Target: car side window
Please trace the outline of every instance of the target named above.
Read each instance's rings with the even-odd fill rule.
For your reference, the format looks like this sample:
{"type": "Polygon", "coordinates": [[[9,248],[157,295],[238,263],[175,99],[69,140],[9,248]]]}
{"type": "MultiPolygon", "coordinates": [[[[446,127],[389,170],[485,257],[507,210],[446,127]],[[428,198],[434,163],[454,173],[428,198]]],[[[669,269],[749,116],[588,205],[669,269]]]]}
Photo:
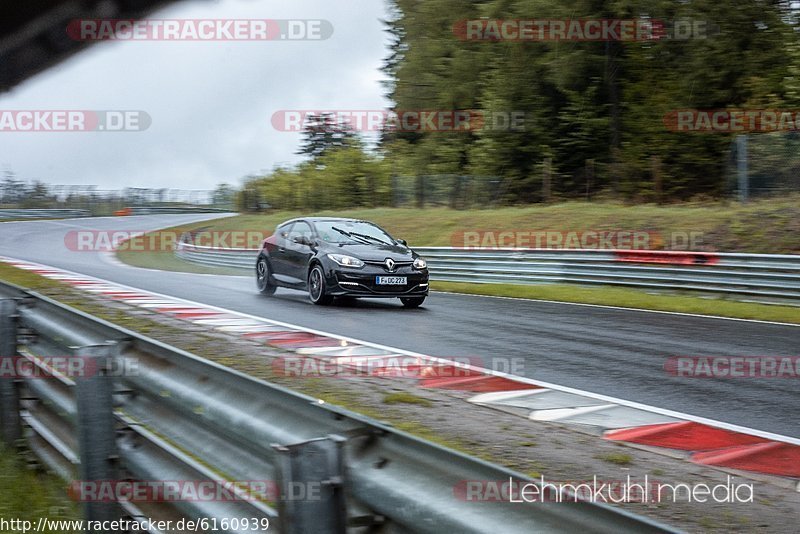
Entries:
{"type": "Polygon", "coordinates": [[[294,224],[290,231],[288,235],[288,239],[289,243],[295,243],[295,239],[299,237],[305,237],[309,243],[313,237],[313,232],[309,224],[303,221],[299,221],[294,224]]]}
{"type": "Polygon", "coordinates": [[[276,234],[279,240],[284,240],[288,239],[290,231],[294,223],[289,223],[278,227],[276,230],[276,234]]]}

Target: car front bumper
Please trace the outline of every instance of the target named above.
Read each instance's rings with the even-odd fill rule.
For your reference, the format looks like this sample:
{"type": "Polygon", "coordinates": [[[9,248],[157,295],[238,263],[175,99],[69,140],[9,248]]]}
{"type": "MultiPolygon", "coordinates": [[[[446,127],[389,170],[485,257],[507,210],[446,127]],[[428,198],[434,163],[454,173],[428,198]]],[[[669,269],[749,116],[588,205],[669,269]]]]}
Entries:
{"type": "Polygon", "coordinates": [[[335,296],[353,296],[394,298],[399,297],[424,296],[428,295],[429,289],[429,274],[427,270],[422,271],[407,267],[400,268],[390,273],[383,269],[367,264],[363,269],[333,268],[326,269],[328,293],[335,296]],[[375,280],[380,276],[407,277],[407,285],[378,285],[375,280]]]}

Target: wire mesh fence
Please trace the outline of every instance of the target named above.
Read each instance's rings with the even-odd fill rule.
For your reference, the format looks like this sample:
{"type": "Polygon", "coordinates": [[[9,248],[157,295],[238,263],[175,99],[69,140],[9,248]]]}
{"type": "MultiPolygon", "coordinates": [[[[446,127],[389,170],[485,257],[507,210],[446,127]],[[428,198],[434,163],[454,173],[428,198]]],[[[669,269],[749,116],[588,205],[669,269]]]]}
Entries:
{"type": "Polygon", "coordinates": [[[455,209],[461,209],[497,206],[501,201],[504,188],[507,184],[502,178],[494,176],[459,175],[453,174],[435,174],[437,175],[396,176],[392,177],[392,207],[414,207],[418,208],[435,207],[447,207],[455,209]]]}
{"type": "Polygon", "coordinates": [[[732,143],[728,167],[729,171],[729,192],[742,200],[759,197],[778,196],[783,194],[800,192],[800,132],[782,132],[741,135],[732,143]]]}

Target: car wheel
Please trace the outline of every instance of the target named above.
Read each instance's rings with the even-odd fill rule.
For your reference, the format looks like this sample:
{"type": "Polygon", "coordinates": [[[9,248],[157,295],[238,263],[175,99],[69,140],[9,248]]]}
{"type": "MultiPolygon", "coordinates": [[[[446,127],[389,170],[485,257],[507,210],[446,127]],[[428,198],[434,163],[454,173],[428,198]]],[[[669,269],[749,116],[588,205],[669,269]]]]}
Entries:
{"type": "Polygon", "coordinates": [[[325,279],[323,270],[320,265],[314,265],[309,272],[308,279],[308,290],[310,299],[314,304],[321,305],[329,305],[333,300],[333,296],[326,294],[325,279]]]}
{"type": "Polygon", "coordinates": [[[400,299],[402,303],[405,308],[416,308],[424,303],[426,296],[420,297],[405,297],[400,299]]]}
{"type": "Polygon", "coordinates": [[[274,294],[276,290],[276,286],[270,282],[270,269],[267,260],[263,256],[258,259],[256,266],[256,281],[259,292],[266,295],[274,294]]]}

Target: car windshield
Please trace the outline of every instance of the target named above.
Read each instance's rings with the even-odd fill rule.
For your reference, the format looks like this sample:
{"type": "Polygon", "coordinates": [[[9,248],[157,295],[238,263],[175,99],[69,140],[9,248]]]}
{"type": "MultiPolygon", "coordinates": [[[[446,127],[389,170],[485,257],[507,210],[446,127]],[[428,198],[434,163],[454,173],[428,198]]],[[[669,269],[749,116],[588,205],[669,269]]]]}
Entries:
{"type": "Polygon", "coordinates": [[[344,244],[365,243],[380,244],[394,244],[395,240],[388,234],[378,227],[370,223],[359,221],[319,221],[314,223],[318,234],[321,239],[329,243],[344,244]]]}

